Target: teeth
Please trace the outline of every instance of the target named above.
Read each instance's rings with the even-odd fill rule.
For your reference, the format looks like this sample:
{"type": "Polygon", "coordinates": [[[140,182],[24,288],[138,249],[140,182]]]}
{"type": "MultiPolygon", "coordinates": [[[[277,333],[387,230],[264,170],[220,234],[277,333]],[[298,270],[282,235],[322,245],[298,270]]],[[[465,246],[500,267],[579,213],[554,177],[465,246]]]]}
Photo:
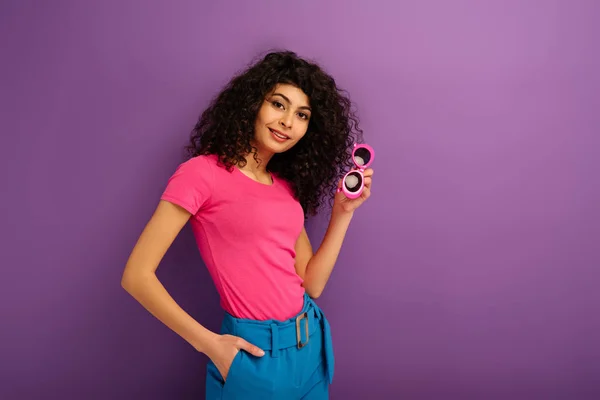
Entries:
{"type": "Polygon", "coordinates": [[[273,131],[272,131],[276,136],[281,138],[283,139],[287,139],[288,137],[278,133],[279,132],[273,131]]]}

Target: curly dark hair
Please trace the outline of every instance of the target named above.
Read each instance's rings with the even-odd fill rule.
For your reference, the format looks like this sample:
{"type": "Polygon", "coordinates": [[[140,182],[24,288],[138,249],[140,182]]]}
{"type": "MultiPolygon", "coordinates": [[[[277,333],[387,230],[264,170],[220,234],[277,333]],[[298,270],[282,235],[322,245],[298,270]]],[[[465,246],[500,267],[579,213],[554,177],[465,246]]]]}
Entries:
{"type": "Polygon", "coordinates": [[[305,216],[317,214],[325,199],[333,200],[339,179],[352,165],[351,152],[354,144],[362,141],[362,131],[346,92],[338,87],[334,79],[315,63],[304,60],[291,51],[270,52],[260,60],[235,76],[211,102],[207,109],[202,113],[192,132],[190,143],[186,148],[190,157],[216,153],[220,163],[230,170],[234,165],[245,166],[245,156],[254,153],[255,159],[257,149],[253,147],[255,120],[261,105],[277,84],[291,84],[302,90],[310,100],[312,111],[307,131],[303,138],[290,149],[273,156],[267,166],[267,170],[288,181],[292,187],[296,198],[302,206],[305,216]]]}

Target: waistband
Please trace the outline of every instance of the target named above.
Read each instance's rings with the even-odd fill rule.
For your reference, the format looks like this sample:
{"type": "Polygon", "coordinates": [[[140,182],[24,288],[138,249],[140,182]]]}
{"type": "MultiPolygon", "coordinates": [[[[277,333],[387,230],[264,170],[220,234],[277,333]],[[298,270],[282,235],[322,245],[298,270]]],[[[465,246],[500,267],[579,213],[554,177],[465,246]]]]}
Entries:
{"type": "Polygon", "coordinates": [[[269,320],[261,321],[237,318],[228,313],[226,313],[223,323],[225,329],[234,335],[244,338],[248,337],[253,344],[264,350],[280,350],[295,346],[299,348],[304,347],[312,334],[321,327],[320,321],[324,316],[311,298],[306,295],[305,296],[303,309],[295,316],[285,321],[269,320]]]}
{"type": "Polygon", "coordinates": [[[226,312],[223,322],[223,330],[233,335],[241,337],[265,351],[271,351],[272,357],[277,357],[279,350],[294,347],[301,349],[310,342],[310,336],[319,329],[323,330],[324,342],[324,349],[328,366],[329,382],[333,377],[333,355],[331,334],[329,324],[323,312],[309,296],[305,293],[303,309],[295,316],[285,321],[271,320],[261,321],[237,318],[226,312]]]}

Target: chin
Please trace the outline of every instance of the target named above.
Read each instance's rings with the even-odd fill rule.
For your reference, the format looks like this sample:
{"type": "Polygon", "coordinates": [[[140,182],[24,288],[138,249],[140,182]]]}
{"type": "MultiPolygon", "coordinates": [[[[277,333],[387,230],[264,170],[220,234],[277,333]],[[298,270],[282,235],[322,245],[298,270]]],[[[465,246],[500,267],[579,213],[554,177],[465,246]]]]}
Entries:
{"type": "Polygon", "coordinates": [[[271,146],[266,147],[266,150],[274,154],[278,154],[283,153],[291,149],[293,146],[288,145],[284,146],[280,145],[279,146],[275,145],[276,146],[271,145],[271,146]]]}
{"type": "Polygon", "coordinates": [[[260,149],[274,154],[282,153],[292,148],[296,144],[290,140],[287,142],[279,143],[274,141],[269,138],[265,139],[267,140],[263,140],[258,143],[260,149]]]}

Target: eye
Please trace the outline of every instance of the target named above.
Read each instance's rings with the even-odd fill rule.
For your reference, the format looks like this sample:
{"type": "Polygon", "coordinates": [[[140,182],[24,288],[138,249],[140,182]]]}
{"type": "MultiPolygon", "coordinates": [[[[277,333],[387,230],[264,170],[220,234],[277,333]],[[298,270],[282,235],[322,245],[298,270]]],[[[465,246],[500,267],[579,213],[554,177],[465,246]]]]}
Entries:
{"type": "Polygon", "coordinates": [[[284,108],[283,104],[282,104],[279,102],[275,100],[271,102],[273,103],[272,104],[276,107],[282,109],[284,108]]]}
{"type": "Polygon", "coordinates": [[[309,119],[309,115],[306,114],[301,112],[302,113],[299,113],[300,118],[305,120],[309,119]]]}

